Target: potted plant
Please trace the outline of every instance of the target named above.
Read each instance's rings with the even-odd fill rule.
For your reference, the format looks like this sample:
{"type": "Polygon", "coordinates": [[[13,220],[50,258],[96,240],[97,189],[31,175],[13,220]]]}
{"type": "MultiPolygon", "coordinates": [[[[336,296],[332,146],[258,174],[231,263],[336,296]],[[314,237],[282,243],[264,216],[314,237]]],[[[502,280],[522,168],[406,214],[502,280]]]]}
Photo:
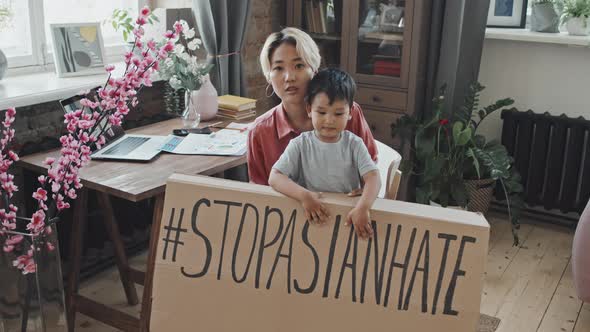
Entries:
{"type": "Polygon", "coordinates": [[[202,42],[196,35],[194,28],[189,27],[188,23],[181,19],[174,27],[178,37],[175,43],[175,48],[171,56],[159,63],[159,69],[158,73],[161,79],[166,80],[174,90],[180,91],[184,91],[185,98],[183,115],[184,124],[185,128],[189,128],[196,127],[200,120],[207,121],[212,119],[216,116],[218,106],[217,91],[210,81],[208,74],[214,65],[199,60],[197,56],[197,50],[200,46],[202,42]]]}
{"type": "Polygon", "coordinates": [[[559,33],[559,17],[556,11],[555,6],[555,0],[535,0],[532,4],[531,27],[531,31],[539,32],[554,33],[559,33]]]}
{"type": "Polygon", "coordinates": [[[561,6],[562,6],[561,23],[566,25],[569,35],[579,35],[583,36],[588,35],[588,20],[590,16],[590,0],[564,0],[561,6]]]}
{"type": "MultiPolygon", "coordinates": [[[[117,9],[119,8],[113,10],[112,14],[110,17],[103,21],[103,24],[108,24],[110,23],[114,30],[122,32],[123,37],[124,41],[128,44],[130,49],[133,47],[133,43],[135,39],[133,32],[136,22],[134,19],[130,9],[117,9]]],[[[145,17],[147,23],[152,24],[159,21],[158,17],[151,11],[148,16],[145,17]]]]}
{"type": "Polygon", "coordinates": [[[497,184],[507,202],[509,217],[512,223],[515,244],[519,243],[517,233],[520,210],[524,204],[520,195],[523,190],[518,172],[512,167],[513,161],[505,147],[495,140],[489,141],[483,136],[476,133],[482,121],[492,113],[513,104],[513,100],[509,98],[499,100],[489,106],[483,107],[478,106],[479,96],[484,87],[477,83],[472,85],[463,105],[453,113],[445,110],[443,105],[445,92],[445,86],[441,88],[439,96],[433,98],[433,114],[421,120],[407,115],[400,118],[392,127],[394,136],[399,134],[412,137],[412,156],[402,162],[401,169],[405,174],[414,175],[416,179],[416,202],[425,204],[436,203],[444,207],[455,205],[474,209],[474,201],[487,201],[488,206],[491,199],[492,189],[497,184]],[[478,190],[482,185],[484,189],[487,182],[490,186],[489,190],[478,190]]]}

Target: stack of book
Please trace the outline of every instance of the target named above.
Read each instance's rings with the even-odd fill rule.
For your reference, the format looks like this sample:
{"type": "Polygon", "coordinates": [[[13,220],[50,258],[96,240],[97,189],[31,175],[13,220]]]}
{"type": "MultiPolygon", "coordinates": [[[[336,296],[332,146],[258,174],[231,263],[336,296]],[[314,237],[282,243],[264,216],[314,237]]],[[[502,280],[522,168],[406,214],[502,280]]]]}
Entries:
{"type": "Polygon", "coordinates": [[[254,99],[231,95],[224,95],[218,97],[219,107],[218,116],[235,120],[241,120],[250,118],[256,116],[256,100],[254,99]]]}

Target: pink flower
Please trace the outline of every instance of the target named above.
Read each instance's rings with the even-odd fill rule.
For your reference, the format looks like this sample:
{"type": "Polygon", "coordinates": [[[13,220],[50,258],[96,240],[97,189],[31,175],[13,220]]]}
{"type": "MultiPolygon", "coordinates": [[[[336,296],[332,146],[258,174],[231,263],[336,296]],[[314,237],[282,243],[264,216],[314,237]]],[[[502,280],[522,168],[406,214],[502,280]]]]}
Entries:
{"type": "Polygon", "coordinates": [[[143,16],[147,16],[150,14],[150,10],[149,7],[145,6],[141,9],[140,14],[143,16]]]}
{"type": "Polygon", "coordinates": [[[35,234],[40,234],[43,229],[45,225],[44,222],[46,217],[45,212],[41,209],[42,210],[37,210],[33,215],[30,222],[28,223],[26,228],[31,231],[35,234]]]}
{"type": "Polygon", "coordinates": [[[108,72],[112,72],[115,68],[115,66],[111,64],[105,66],[105,70],[108,72]]]}
{"type": "Polygon", "coordinates": [[[27,263],[22,270],[25,275],[29,273],[35,273],[36,271],[36,265],[33,259],[30,259],[27,263]]]}
{"type": "Polygon", "coordinates": [[[180,34],[181,33],[183,28],[182,29],[182,24],[178,21],[174,23],[174,29],[177,34],[180,34]]]}
{"type": "Polygon", "coordinates": [[[49,251],[53,251],[55,250],[55,246],[50,242],[47,242],[46,244],[47,248],[49,251]]]}
{"type": "Polygon", "coordinates": [[[169,42],[165,44],[162,49],[167,52],[170,52],[174,50],[174,44],[170,42],[169,42]]]}
{"type": "Polygon", "coordinates": [[[3,251],[8,253],[13,251],[16,245],[20,244],[24,238],[22,235],[15,235],[13,236],[9,236],[6,240],[3,249],[3,251]]]}
{"type": "Polygon", "coordinates": [[[39,187],[35,193],[33,193],[32,197],[37,200],[47,201],[47,191],[39,187]]]}
{"type": "Polygon", "coordinates": [[[50,166],[55,162],[55,158],[49,157],[47,157],[43,163],[48,166],[50,166]]]}
{"type": "Polygon", "coordinates": [[[136,21],[136,25],[137,24],[141,26],[146,24],[147,22],[147,20],[145,18],[140,16],[136,21]]]}
{"type": "Polygon", "coordinates": [[[14,152],[11,150],[8,151],[8,156],[14,161],[18,161],[19,159],[18,155],[14,152]]]}
{"type": "Polygon", "coordinates": [[[15,108],[8,108],[6,112],[6,116],[11,117],[15,117],[16,113],[16,112],[15,108]]]}
{"type": "Polygon", "coordinates": [[[175,33],[169,30],[167,30],[164,35],[164,37],[168,39],[172,39],[175,38],[175,33]]]}

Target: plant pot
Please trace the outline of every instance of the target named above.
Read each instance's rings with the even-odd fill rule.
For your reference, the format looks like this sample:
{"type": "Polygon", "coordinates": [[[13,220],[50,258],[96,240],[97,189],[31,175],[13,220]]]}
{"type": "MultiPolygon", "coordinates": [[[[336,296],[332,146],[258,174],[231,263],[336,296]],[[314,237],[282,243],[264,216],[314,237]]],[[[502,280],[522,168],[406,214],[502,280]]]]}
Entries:
{"type": "Polygon", "coordinates": [[[531,27],[531,31],[539,32],[552,33],[559,33],[559,17],[552,3],[536,3],[532,5],[531,27]]]}
{"type": "Polygon", "coordinates": [[[469,199],[469,202],[467,207],[469,211],[478,212],[486,214],[489,208],[493,194],[494,185],[497,180],[491,179],[482,179],[478,180],[466,180],[465,185],[469,199]]]}
{"type": "Polygon", "coordinates": [[[574,237],[572,249],[572,273],[577,295],[583,302],[590,302],[590,200],[584,209],[578,222],[574,237]]]}
{"type": "Polygon", "coordinates": [[[583,17],[572,17],[567,20],[566,26],[569,34],[571,35],[584,36],[588,35],[588,19],[583,17]]]}
{"type": "MultiPolygon", "coordinates": [[[[65,316],[65,306],[61,265],[57,233],[53,225],[49,235],[33,236],[28,233],[17,231],[24,229],[20,227],[13,231],[5,231],[4,235],[0,236],[0,245],[4,250],[7,238],[19,235],[24,237],[21,243],[8,252],[0,249],[0,331],[67,331],[67,322],[65,316]],[[27,253],[31,247],[35,248],[29,261],[34,267],[34,271],[26,274],[14,266],[14,262],[18,257],[27,253]],[[53,245],[53,250],[48,250],[47,241],[53,245]]],[[[31,219],[17,218],[17,223],[26,224],[31,219]]]]}
{"type": "Polygon", "coordinates": [[[468,210],[464,207],[460,206],[449,205],[445,207],[444,207],[438,203],[433,201],[429,201],[429,203],[431,206],[447,208],[459,210],[468,210]]]}

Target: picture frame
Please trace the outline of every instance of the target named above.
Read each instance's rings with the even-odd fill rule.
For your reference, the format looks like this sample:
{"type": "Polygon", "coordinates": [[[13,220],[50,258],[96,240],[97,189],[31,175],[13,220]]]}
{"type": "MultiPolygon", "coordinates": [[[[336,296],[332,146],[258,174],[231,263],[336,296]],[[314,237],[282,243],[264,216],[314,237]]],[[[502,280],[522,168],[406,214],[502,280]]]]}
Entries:
{"type": "Polygon", "coordinates": [[[65,77],[89,75],[93,74],[104,73],[105,59],[104,45],[99,22],[87,22],[85,23],[76,23],[50,24],[50,28],[53,46],[53,54],[56,71],[58,77],[65,77]]]}
{"type": "Polygon", "coordinates": [[[500,28],[524,28],[526,23],[527,0],[490,0],[490,5],[488,13],[487,27],[500,28]]]}
{"type": "Polygon", "coordinates": [[[379,27],[382,32],[387,32],[398,31],[400,27],[400,22],[403,24],[404,7],[397,6],[393,5],[387,5],[381,4],[380,9],[381,13],[379,19],[379,27]]]}

